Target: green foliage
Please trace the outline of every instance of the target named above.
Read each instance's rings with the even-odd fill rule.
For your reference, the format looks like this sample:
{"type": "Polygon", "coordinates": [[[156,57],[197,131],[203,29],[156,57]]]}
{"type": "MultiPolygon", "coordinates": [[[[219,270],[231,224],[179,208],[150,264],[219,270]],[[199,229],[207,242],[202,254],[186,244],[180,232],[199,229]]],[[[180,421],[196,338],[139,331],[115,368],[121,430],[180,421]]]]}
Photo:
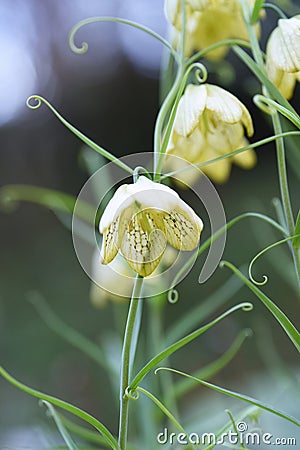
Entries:
{"type": "MultiPolygon", "coordinates": [[[[261,49],[255,27],[261,16],[263,8],[270,8],[276,11],[281,18],[285,19],[284,13],[275,5],[266,4],[261,0],[255,0],[252,8],[246,0],[240,2],[249,41],[238,39],[226,39],[186,56],[190,29],[188,22],[190,14],[197,2],[187,8],[184,0],[180,0],[175,12],[178,36],[170,42],[152,29],[130,20],[117,17],[93,17],[81,21],[72,28],[69,37],[69,44],[72,51],[78,54],[86,53],[88,46],[84,41],[79,48],[75,43],[75,34],[84,26],[94,23],[111,22],[128,26],[143,32],[161,43],[168,52],[167,79],[163,91],[163,102],[159,110],[154,129],[153,174],[150,168],[130,167],[107,150],[94,142],[71,124],[54,108],[50,102],[39,95],[32,95],[27,100],[27,107],[37,110],[42,104],[46,105],[62,124],[96,153],[92,154],[83,149],[81,157],[89,174],[104,166],[106,161],[110,161],[133,177],[134,184],[142,172],[158,183],[168,178],[193,169],[192,165],[167,173],[162,173],[173,131],[178,108],[190,76],[194,72],[196,84],[206,83],[208,71],[200,59],[208,55],[213,50],[230,47],[260,83],[262,90],[252,98],[256,106],[271,118],[274,132],[271,136],[252,142],[228,152],[220,150],[208,160],[197,159],[196,167],[200,168],[233,158],[255,148],[262,147],[273,142],[276,146],[279,182],[281,199],[274,202],[278,220],[257,212],[243,212],[229,221],[205,240],[199,247],[196,256],[202,255],[214,241],[244,219],[253,218],[269,224],[281,237],[258,253],[249,264],[249,280],[230,262],[222,261],[220,265],[228,267],[233,273],[232,277],[206,297],[200,305],[187,310],[165,330],[162,316],[166,311],[163,295],[149,301],[158,301],[146,319],[152,334],[152,347],[145,342],[142,331],[144,324],[142,290],[143,280],[141,276],[136,276],[124,332],[123,349],[120,362],[121,373],[118,386],[120,402],[118,440],[104,424],[87,412],[65,401],[28,387],[10,375],[4,368],[0,367],[0,375],[18,389],[40,400],[47,410],[66,444],[55,449],[84,450],[95,448],[110,448],[114,450],[153,450],[153,443],[138,436],[130,444],[129,425],[131,400],[138,400],[141,407],[136,409],[137,428],[141,425],[153,433],[162,423],[162,415],[181,433],[186,434],[186,426],[182,427],[177,402],[197,384],[251,405],[235,416],[228,409],[229,422],[216,432],[216,437],[232,428],[237,432],[237,421],[252,415],[256,417],[264,410],[300,427],[299,420],[274,407],[254,398],[210,383],[206,381],[231,363],[252,331],[246,328],[235,334],[236,338],[222,355],[207,365],[201,367],[192,375],[167,367],[158,367],[163,360],[167,364],[174,353],[180,350],[239,310],[252,311],[253,303],[243,302],[230,307],[212,320],[209,319],[244,286],[248,287],[270,312],[296,348],[300,352],[300,334],[290,319],[259,287],[269,280],[265,274],[262,282],[256,281],[252,274],[252,267],[259,257],[281,244],[288,243],[297,277],[300,282],[300,211],[295,222],[291,202],[285,160],[285,139],[291,142],[293,161],[299,161],[299,141],[300,117],[298,113],[277,88],[268,78],[265,63],[265,55],[261,49]],[[95,429],[90,429],[63,416],[54,406],[70,413],[95,429]],[[167,372],[167,382],[153,376],[153,370],[167,372]],[[182,376],[183,380],[173,382],[173,373],[182,376]],[[74,433],[84,444],[77,444],[73,438],[74,433]],[[281,119],[288,130],[282,133],[281,119]],[[253,56],[245,51],[241,47],[249,48],[253,56]],[[135,360],[142,366],[137,372],[135,360]],[[207,320],[211,320],[204,325],[198,326],[207,320]]],[[[52,210],[64,225],[71,229],[70,217],[73,213],[93,227],[98,224],[102,211],[96,215],[93,206],[66,193],[29,185],[9,185],[0,188],[0,206],[8,211],[21,201],[32,202],[52,210]]],[[[113,391],[116,384],[116,366],[112,363],[107,351],[77,331],[57,315],[39,293],[30,293],[30,300],[41,319],[51,331],[96,362],[97,366],[109,374],[113,391]]],[[[194,264],[196,255],[192,255],[176,273],[168,293],[168,301],[173,304],[180,297],[175,288],[182,274],[194,264]]],[[[112,182],[107,174],[94,182],[93,189],[96,197],[109,192],[112,182]]],[[[226,118],[223,133],[228,124],[243,126],[226,118]]],[[[192,104],[190,113],[193,119],[198,113],[192,104]]],[[[213,119],[210,124],[205,123],[205,127],[215,126],[213,119]]],[[[190,140],[193,136],[180,136],[190,140]]],[[[215,445],[209,445],[206,450],[212,449],[215,445]]],[[[240,441],[240,448],[247,448],[240,441]]],[[[219,116],[222,108],[218,107],[219,116]]],[[[299,176],[299,169],[294,169],[299,176]]]]}
{"type": "Polygon", "coordinates": [[[231,397],[244,401],[274,414],[300,427],[300,421],[293,417],[263,402],[257,400],[251,397],[238,393],[204,381],[180,371],[170,368],[161,367],[155,370],[157,374],[160,371],[170,371],[193,380],[198,383],[202,384],[204,386],[231,397]]]}

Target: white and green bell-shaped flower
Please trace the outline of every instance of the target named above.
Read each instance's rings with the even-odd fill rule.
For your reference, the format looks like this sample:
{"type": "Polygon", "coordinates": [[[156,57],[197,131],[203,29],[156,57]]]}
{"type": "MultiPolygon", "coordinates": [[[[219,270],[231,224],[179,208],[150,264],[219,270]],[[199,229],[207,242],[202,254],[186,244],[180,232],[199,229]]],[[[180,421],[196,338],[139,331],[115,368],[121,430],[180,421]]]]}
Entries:
{"type": "Polygon", "coordinates": [[[115,257],[119,250],[129,265],[135,272],[144,277],[149,276],[158,265],[165,251],[167,243],[178,250],[191,251],[197,247],[203,227],[202,221],[196,214],[179,196],[175,191],[164,185],[152,181],[142,175],[135,184],[126,184],[119,187],[105,209],[100,222],[99,228],[103,238],[101,252],[101,262],[108,265],[115,257]]]}
{"type": "MultiPolygon", "coordinates": [[[[176,171],[184,167],[184,161],[196,165],[224,155],[247,145],[245,133],[250,137],[253,133],[253,126],[251,117],[249,112],[242,102],[231,93],[216,85],[206,83],[201,85],[188,85],[179,103],[167,153],[180,158],[166,158],[166,168],[176,171]]],[[[254,150],[249,150],[206,166],[201,169],[209,178],[219,183],[225,182],[229,177],[232,163],[236,163],[243,168],[250,169],[255,165],[256,157],[254,150]]],[[[177,174],[177,178],[183,182],[193,184],[201,174],[199,170],[194,169],[177,174]]]]}
{"type": "Polygon", "coordinates": [[[274,29],[269,38],[266,51],[266,68],[268,77],[285,98],[289,99],[292,97],[296,82],[296,81],[300,81],[300,14],[289,19],[279,19],[278,26],[274,29]]]}

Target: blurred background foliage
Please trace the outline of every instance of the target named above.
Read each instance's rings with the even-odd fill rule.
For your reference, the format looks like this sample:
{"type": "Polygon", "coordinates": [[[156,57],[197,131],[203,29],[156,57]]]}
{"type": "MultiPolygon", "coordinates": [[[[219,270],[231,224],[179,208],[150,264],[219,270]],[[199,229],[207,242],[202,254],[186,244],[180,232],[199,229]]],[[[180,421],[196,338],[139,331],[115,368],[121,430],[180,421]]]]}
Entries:
{"type": "MultiPolygon", "coordinates": [[[[89,43],[89,51],[83,56],[73,54],[68,46],[68,32],[77,21],[93,15],[114,15],[138,21],[165,35],[167,31],[162,0],[55,0],[42,2],[38,0],[0,0],[0,177],[2,186],[9,184],[29,184],[59,190],[77,196],[88,175],[79,158],[82,145],[44,106],[36,112],[25,107],[27,96],[36,93],[48,99],[68,121],[92,139],[118,156],[152,150],[153,129],[159,106],[159,82],[160,62],[163,55],[161,45],[142,33],[121,25],[107,23],[88,25],[77,34],[77,42],[84,40],[89,43]]],[[[52,332],[40,318],[28,299],[33,291],[38,291],[64,321],[103,347],[114,349],[113,328],[117,325],[121,337],[126,305],[112,305],[97,311],[89,301],[90,281],[79,265],[73,248],[71,234],[48,209],[29,203],[20,203],[8,212],[2,204],[0,220],[0,345],[1,363],[12,373],[30,385],[74,403],[91,412],[116,430],[116,419],[107,376],[93,361],[52,332]]],[[[247,288],[242,287],[226,301],[226,306],[242,301],[254,301],[255,310],[247,314],[239,313],[225,321],[173,357],[172,365],[189,372],[216,359],[225,351],[242,328],[252,328],[254,333],[231,363],[215,377],[214,382],[270,401],[285,398],[287,412],[296,414],[292,394],[280,396],[297,375],[296,352],[281,328],[247,288]]],[[[270,144],[257,150],[258,165],[249,172],[233,167],[230,182],[217,187],[228,219],[247,211],[257,211],[274,217],[273,198],[279,196],[274,146],[270,144]]],[[[54,428],[36,402],[0,379],[0,448],[46,448],[54,428]],[[40,430],[41,424],[48,427],[45,435],[40,430]]],[[[263,289],[282,308],[295,324],[299,323],[299,298],[296,293],[291,257],[286,247],[281,246],[268,254],[255,265],[255,273],[269,275],[269,282],[263,289]]],[[[251,96],[259,91],[259,85],[231,51],[224,64],[208,63],[209,81],[226,87],[238,96],[251,110],[255,128],[254,141],[272,134],[268,121],[252,103],[251,96]]],[[[252,257],[265,246],[280,238],[269,226],[254,219],[247,219],[229,230],[224,258],[238,266],[249,263],[252,257]]],[[[222,295],[222,287],[231,276],[228,269],[218,270],[205,285],[198,285],[197,280],[203,259],[201,257],[187,279],[179,285],[180,301],[175,305],[166,305],[165,328],[178,321],[183,313],[197,306],[218,289],[222,295]]],[[[209,410],[223,414],[229,400],[197,387],[182,405],[196,419],[209,410]]],[[[299,145],[292,142],[288,151],[290,184],[294,206],[299,200],[299,166],[297,156],[299,145]]],[[[262,45],[276,21],[275,12],[270,12],[263,24],[262,45]]],[[[300,89],[298,85],[292,103],[298,109],[300,89]]]]}

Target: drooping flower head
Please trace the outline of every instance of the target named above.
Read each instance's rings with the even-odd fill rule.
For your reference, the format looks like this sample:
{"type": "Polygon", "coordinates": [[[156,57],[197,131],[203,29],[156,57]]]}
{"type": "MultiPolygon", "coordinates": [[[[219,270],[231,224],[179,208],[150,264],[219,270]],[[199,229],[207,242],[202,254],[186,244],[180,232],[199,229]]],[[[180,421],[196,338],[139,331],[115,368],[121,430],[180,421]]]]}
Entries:
{"type": "Polygon", "coordinates": [[[150,275],[158,265],[168,243],[177,250],[192,250],[197,247],[203,226],[201,219],[195,213],[178,195],[175,191],[164,185],[152,181],[142,175],[135,184],[126,184],[119,187],[105,209],[100,222],[99,228],[103,238],[101,252],[102,264],[108,264],[114,259],[119,250],[130,266],[134,271],[144,277],[150,275]]]}
{"type": "MultiPolygon", "coordinates": [[[[253,133],[253,126],[251,117],[246,107],[233,95],[220,87],[206,83],[201,85],[188,85],[179,103],[170,142],[167,151],[169,155],[177,156],[184,159],[171,158],[166,161],[167,167],[173,170],[177,170],[184,166],[184,160],[192,164],[199,164],[226,154],[247,145],[245,133],[250,137],[253,133]]],[[[244,168],[252,168],[256,161],[255,152],[251,149],[232,157],[224,159],[206,166],[200,169],[213,180],[220,183],[225,182],[229,177],[232,161],[244,168]]],[[[177,176],[181,181],[193,183],[200,174],[200,170],[184,171],[177,176]]]]}
{"type": "Polygon", "coordinates": [[[296,82],[296,81],[300,81],[300,15],[298,15],[289,19],[279,19],[278,26],[274,29],[269,38],[266,51],[266,68],[268,77],[279,90],[285,98],[289,99],[292,97],[296,82]]]}
{"type": "MultiPolygon", "coordinates": [[[[242,12],[241,0],[185,0],[186,14],[186,45],[185,52],[186,56],[190,56],[194,51],[198,51],[206,48],[216,43],[227,39],[234,38],[248,40],[248,34],[242,12]]],[[[173,24],[173,38],[175,47],[179,46],[180,38],[180,33],[182,26],[181,4],[180,0],[165,0],[165,12],[167,19],[173,24]]],[[[211,59],[219,59],[225,56],[228,49],[223,46],[208,52],[207,57],[211,59]]],[[[257,33],[259,33],[259,23],[256,26],[257,33]]],[[[253,0],[248,0],[248,3],[252,6],[253,0]]]]}

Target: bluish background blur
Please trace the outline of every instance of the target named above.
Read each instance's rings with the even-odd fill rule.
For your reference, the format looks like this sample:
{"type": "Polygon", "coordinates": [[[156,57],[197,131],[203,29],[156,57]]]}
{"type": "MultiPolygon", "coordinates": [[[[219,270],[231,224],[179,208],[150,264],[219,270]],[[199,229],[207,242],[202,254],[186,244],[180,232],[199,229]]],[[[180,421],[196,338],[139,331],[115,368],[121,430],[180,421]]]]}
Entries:
{"type": "MultiPolygon", "coordinates": [[[[159,105],[159,74],[162,51],[161,45],[150,37],[123,25],[105,23],[88,25],[77,33],[77,43],[88,42],[90,50],[84,55],[74,55],[68,47],[68,33],[75,22],[94,15],[114,15],[139,21],[165,36],[167,32],[162,0],[54,0],[47,2],[35,0],[0,0],[0,184],[30,184],[64,191],[77,196],[88,175],[78,160],[82,143],[68,131],[44,105],[37,111],[29,110],[25,104],[27,97],[35,93],[44,96],[75,126],[96,142],[118,155],[152,150],[153,128],[159,105]]],[[[91,412],[116,430],[116,421],[105,374],[95,364],[48,329],[29,302],[28,297],[32,291],[40,292],[58,315],[75,328],[102,345],[110,340],[110,333],[116,322],[124,319],[127,307],[121,306],[97,310],[89,302],[90,282],[78,263],[72,244],[71,234],[48,209],[22,202],[12,213],[0,212],[0,345],[1,363],[10,372],[30,385],[74,403],[91,412]]],[[[242,327],[252,327],[255,333],[232,363],[216,377],[215,382],[253,395],[266,393],[269,379],[273,380],[279,395],[290,382],[289,373],[295,372],[296,352],[278,325],[245,287],[227,303],[231,305],[239,301],[253,300],[256,311],[229,319],[174,358],[174,364],[189,371],[215,359],[225,350],[242,327]],[[274,357],[267,358],[274,351],[274,357]]],[[[0,448],[44,448],[56,439],[50,434],[54,428],[36,401],[0,380],[0,448]],[[38,428],[45,423],[49,429],[45,436],[38,428]]],[[[258,150],[258,166],[249,173],[234,167],[229,183],[217,187],[228,218],[251,209],[274,216],[271,199],[279,195],[274,147],[270,145],[258,150]]],[[[252,113],[256,131],[255,140],[272,134],[267,122],[251,102],[251,95],[260,91],[248,72],[231,53],[225,67],[209,63],[210,81],[227,87],[249,106],[252,113]],[[231,64],[237,68],[235,77],[231,64]]],[[[299,318],[299,303],[294,289],[288,282],[293,276],[289,253],[285,248],[279,248],[257,265],[258,274],[267,273],[271,281],[265,289],[296,323],[299,318]]],[[[251,220],[229,231],[225,256],[236,265],[247,263],[264,246],[280,238],[267,226],[251,220]]],[[[176,321],[183,312],[202,301],[231,276],[227,269],[219,271],[203,286],[197,285],[197,267],[179,288],[181,299],[176,306],[168,305],[166,324],[176,321]]],[[[295,170],[295,160],[291,151],[290,183],[294,204],[299,200],[299,181],[295,170]]],[[[263,43],[274,23],[275,15],[271,12],[264,24],[263,43]]],[[[286,395],[286,409],[295,414],[289,400],[292,396],[286,395]]],[[[197,392],[200,401],[209,402],[199,388],[197,392]]],[[[217,408],[223,412],[227,404],[223,398],[217,408]]],[[[267,392],[266,398],[271,404],[272,394],[267,392]]],[[[297,107],[298,87],[293,102],[297,107]]]]}

